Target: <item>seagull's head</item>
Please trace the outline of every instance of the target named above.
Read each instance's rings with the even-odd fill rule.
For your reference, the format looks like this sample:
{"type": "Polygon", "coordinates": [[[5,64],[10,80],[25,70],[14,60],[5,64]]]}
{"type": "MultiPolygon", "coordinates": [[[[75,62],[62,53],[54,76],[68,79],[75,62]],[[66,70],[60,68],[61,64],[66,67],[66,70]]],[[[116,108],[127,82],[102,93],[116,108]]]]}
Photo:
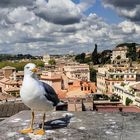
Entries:
{"type": "Polygon", "coordinates": [[[34,75],[37,71],[36,65],[33,63],[29,63],[25,65],[24,68],[24,75],[30,75],[30,76],[34,75]]]}

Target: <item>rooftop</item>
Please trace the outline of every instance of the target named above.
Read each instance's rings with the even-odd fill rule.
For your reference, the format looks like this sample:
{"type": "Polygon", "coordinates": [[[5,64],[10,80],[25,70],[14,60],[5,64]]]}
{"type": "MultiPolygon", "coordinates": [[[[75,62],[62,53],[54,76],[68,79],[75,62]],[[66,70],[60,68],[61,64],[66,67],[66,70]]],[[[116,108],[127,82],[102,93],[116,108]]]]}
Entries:
{"type": "MultiPolygon", "coordinates": [[[[46,118],[47,122],[45,126],[46,131],[46,135],[42,136],[35,135],[31,133],[26,135],[21,134],[17,132],[22,129],[27,128],[28,125],[30,120],[30,111],[23,111],[1,122],[0,123],[0,139],[3,140],[7,139],[24,140],[32,139],[39,140],[47,140],[45,139],[54,140],[133,140],[131,139],[139,140],[140,136],[140,113],[107,113],[87,112],[47,112],[46,114],[46,118]]],[[[42,114],[38,113],[36,115],[36,119],[35,128],[39,128],[39,123],[41,119],[42,114]]]]}
{"type": "Polygon", "coordinates": [[[116,47],[112,50],[115,51],[127,51],[128,50],[127,46],[122,47],[124,46],[120,47],[116,47]]]}
{"type": "MultiPolygon", "coordinates": [[[[5,100],[14,99],[17,98],[9,94],[1,93],[0,91],[0,101],[5,100]]],[[[0,106],[1,106],[1,105],[0,104],[0,106]]]]}
{"type": "Polygon", "coordinates": [[[17,68],[9,66],[6,66],[2,68],[3,70],[7,69],[11,69],[10,70],[12,69],[15,70],[17,68]]]}

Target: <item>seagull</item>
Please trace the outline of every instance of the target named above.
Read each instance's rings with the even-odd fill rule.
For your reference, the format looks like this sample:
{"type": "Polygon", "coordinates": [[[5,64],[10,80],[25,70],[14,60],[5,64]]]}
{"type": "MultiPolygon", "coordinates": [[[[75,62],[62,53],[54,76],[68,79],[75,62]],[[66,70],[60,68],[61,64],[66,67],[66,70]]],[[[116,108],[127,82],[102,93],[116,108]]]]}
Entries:
{"type": "Polygon", "coordinates": [[[53,110],[55,106],[59,105],[59,103],[61,103],[56,93],[53,88],[49,85],[41,81],[37,78],[37,73],[36,75],[37,70],[36,65],[33,63],[29,63],[24,66],[24,76],[22,86],[20,90],[20,95],[22,100],[24,104],[28,106],[31,110],[32,115],[31,116],[31,120],[30,127],[26,129],[20,131],[20,133],[24,134],[29,133],[33,133],[37,135],[44,135],[45,133],[44,126],[45,116],[46,118],[45,112],[53,110]],[[34,111],[42,111],[43,113],[43,115],[42,128],[38,130],[33,131],[34,117],[34,111]]]}

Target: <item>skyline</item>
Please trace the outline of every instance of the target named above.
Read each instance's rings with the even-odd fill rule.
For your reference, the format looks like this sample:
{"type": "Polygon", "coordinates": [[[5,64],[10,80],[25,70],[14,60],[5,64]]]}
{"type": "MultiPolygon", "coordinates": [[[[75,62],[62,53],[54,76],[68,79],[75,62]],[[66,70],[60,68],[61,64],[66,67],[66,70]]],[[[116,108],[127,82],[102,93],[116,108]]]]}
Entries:
{"type": "Polygon", "coordinates": [[[94,51],[94,44],[98,44],[98,50],[100,51],[106,49],[112,49],[118,44],[126,42],[134,42],[139,43],[140,29],[140,2],[137,0],[122,0],[124,1],[118,0],[71,0],[57,0],[59,1],[51,0],[17,0],[9,1],[1,0],[0,5],[0,53],[8,53],[17,54],[19,53],[37,55],[42,55],[46,53],[53,54],[75,53],[90,52],[94,51]]]}

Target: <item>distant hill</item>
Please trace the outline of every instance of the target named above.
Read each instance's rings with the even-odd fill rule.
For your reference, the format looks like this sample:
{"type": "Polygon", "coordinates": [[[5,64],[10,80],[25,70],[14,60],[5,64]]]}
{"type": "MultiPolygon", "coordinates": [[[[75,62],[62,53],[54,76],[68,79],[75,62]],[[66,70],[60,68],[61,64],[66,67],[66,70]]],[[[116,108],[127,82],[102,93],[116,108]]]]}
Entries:
{"type": "Polygon", "coordinates": [[[132,42],[133,43],[122,43],[116,46],[117,48],[119,47],[128,46],[126,47],[135,45],[137,46],[140,46],[140,44],[132,42]]]}

